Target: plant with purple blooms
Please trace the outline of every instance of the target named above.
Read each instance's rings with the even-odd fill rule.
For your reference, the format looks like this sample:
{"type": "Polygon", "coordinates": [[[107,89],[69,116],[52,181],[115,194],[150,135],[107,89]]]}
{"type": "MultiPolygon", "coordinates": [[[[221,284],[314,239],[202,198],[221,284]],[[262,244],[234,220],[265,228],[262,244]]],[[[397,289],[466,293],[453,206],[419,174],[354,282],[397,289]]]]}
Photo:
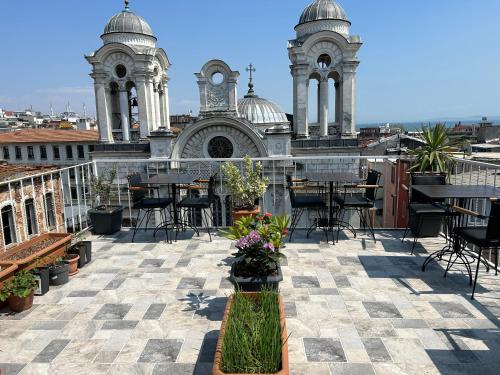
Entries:
{"type": "Polygon", "coordinates": [[[280,250],[283,244],[284,239],[288,233],[289,219],[286,215],[280,216],[275,216],[268,213],[264,215],[252,216],[244,217],[234,223],[235,225],[222,233],[225,237],[236,241],[235,247],[239,250],[233,255],[239,259],[237,268],[238,276],[246,277],[259,276],[269,276],[275,274],[280,259],[286,257],[280,250]]]}

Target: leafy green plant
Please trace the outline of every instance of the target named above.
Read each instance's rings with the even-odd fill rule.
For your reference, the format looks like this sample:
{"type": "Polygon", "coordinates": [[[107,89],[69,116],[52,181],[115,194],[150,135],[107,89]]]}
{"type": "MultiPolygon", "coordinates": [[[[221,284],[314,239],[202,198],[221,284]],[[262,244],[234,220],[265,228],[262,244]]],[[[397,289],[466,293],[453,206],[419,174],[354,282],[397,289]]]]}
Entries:
{"type": "Polygon", "coordinates": [[[115,180],[117,173],[117,169],[110,169],[102,172],[99,176],[91,175],[90,183],[93,191],[98,198],[98,205],[102,205],[107,210],[110,203],[111,192],[113,181],[115,180]]]}
{"type": "Polygon", "coordinates": [[[452,153],[458,151],[459,142],[452,142],[449,137],[447,127],[443,124],[438,124],[434,127],[426,127],[422,128],[422,137],[425,143],[423,146],[413,151],[412,154],[415,158],[414,162],[410,170],[416,172],[430,172],[447,173],[453,161],[452,153]]]}
{"type": "Polygon", "coordinates": [[[278,292],[264,289],[256,298],[251,298],[239,292],[234,293],[230,312],[222,345],[221,370],[226,373],[249,373],[253,374],[278,372],[281,368],[282,340],[281,324],[280,320],[278,292]]]}
{"type": "Polygon", "coordinates": [[[237,251],[234,256],[241,259],[239,263],[239,273],[243,276],[268,276],[276,271],[279,260],[285,256],[280,251],[284,239],[288,233],[288,228],[290,221],[286,215],[280,216],[274,216],[267,213],[264,215],[250,216],[244,217],[236,221],[235,225],[220,233],[227,238],[236,241],[236,245],[237,251]]]}
{"type": "Polygon", "coordinates": [[[263,168],[260,162],[254,164],[252,160],[249,156],[244,156],[243,169],[241,170],[233,163],[230,162],[226,163],[222,166],[222,170],[227,179],[226,182],[232,198],[233,204],[233,208],[237,210],[253,210],[255,206],[255,201],[263,196],[265,193],[269,184],[269,179],[262,176],[263,168]]]}
{"type": "Polygon", "coordinates": [[[27,271],[19,271],[13,279],[3,285],[0,295],[0,300],[4,301],[11,295],[21,298],[25,298],[30,296],[36,288],[37,284],[32,273],[27,271]]]}

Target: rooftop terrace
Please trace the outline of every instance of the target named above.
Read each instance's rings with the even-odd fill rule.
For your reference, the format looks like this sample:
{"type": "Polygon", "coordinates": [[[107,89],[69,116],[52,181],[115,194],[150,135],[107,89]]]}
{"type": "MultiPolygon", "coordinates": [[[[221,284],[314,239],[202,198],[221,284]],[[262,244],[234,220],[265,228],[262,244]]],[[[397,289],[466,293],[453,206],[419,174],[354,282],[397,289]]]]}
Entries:
{"type": "MultiPolygon", "coordinates": [[[[445,279],[441,265],[434,264],[424,273],[419,269],[426,254],[443,246],[444,241],[434,239],[422,240],[415,255],[410,255],[410,244],[401,244],[399,231],[378,231],[377,243],[363,235],[355,239],[342,236],[338,245],[327,244],[319,231],[309,241],[301,233],[284,249],[288,260],[283,264],[284,280],[280,287],[286,303],[287,325],[292,374],[497,374],[500,363],[500,286],[493,274],[481,273],[475,302],[470,300],[468,277],[457,269],[445,279]]],[[[211,244],[207,235],[192,238],[188,231],[176,244],[153,240],[151,233],[139,232],[134,244],[130,243],[131,233],[125,230],[113,237],[92,237],[94,253],[92,262],[66,285],[52,288],[45,296],[36,298],[34,309],[17,315],[0,314],[0,366],[6,374],[210,374],[216,342],[227,297],[234,289],[227,278],[233,251],[231,241],[216,236],[211,244]]]]}

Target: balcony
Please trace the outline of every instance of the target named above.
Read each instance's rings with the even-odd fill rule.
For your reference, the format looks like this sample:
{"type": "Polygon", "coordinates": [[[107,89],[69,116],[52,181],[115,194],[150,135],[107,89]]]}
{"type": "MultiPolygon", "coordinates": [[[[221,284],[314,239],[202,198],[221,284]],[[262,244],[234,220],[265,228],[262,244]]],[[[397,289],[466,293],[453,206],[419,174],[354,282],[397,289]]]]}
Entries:
{"type": "MultiPolygon", "coordinates": [[[[395,160],[384,158],[265,159],[263,163],[272,183],[263,203],[267,209],[281,214],[286,198],[278,199],[278,192],[284,192],[284,179],[288,172],[300,177],[309,171],[326,169],[357,170],[361,175],[369,168],[377,168],[384,174],[383,189],[379,196],[381,204],[377,214],[376,242],[361,230],[356,239],[350,232],[342,232],[338,244],[327,243],[319,230],[308,239],[301,228],[284,250],[287,258],[283,265],[284,281],[279,285],[286,304],[287,324],[292,374],[435,374],[497,374],[500,366],[500,285],[494,271],[480,271],[476,300],[471,301],[469,281],[465,267],[458,266],[444,279],[445,262],[435,262],[423,273],[420,267],[428,254],[447,245],[442,237],[421,239],[411,256],[411,241],[401,243],[402,231],[396,220],[384,218],[398,200],[385,189],[390,183],[395,160]]],[[[210,374],[216,343],[227,298],[233,288],[227,277],[234,250],[232,242],[216,235],[211,243],[206,232],[196,237],[191,231],[181,232],[177,242],[167,243],[161,233],[154,239],[151,231],[140,231],[132,244],[132,231],[126,227],[135,216],[129,204],[126,176],[134,170],[149,175],[182,169],[196,175],[209,175],[219,170],[222,161],[191,160],[167,161],[121,161],[113,200],[126,206],[124,229],[114,236],[88,236],[93,245],[93,261],[66,285],[52,288],[47,295],[35,298],[35,306],[29,311],[15,315],[0,309],[0,367],[7,373],[79,373],[210,374]]],[[[113,161],[96,162],[43,174],[43,180],[49,187],[52,181],[63,184],[61,198],[65,205],[64,220],[58,223],[70,232],[87,228],[86,211],[95,197],[88,182],[90,175],[115,165],[113,161]]],[[[455,184],[497,186],[497,167],[487,164],[456,161],[450,181],[455,184]]],[[[486,213],[487,207],[477,200],[474,209],[486,213]]],[[[41,175],[23,180],[22,184],[29,189],[31,178],[42,179],[41,175]]],[[[218,185],[218,194],[225,195],[224,185],[218,185]]],[[[15,180],[8,182],[10,188],[22,182],[15,180]]],[[[299,227],[306,228],[310,222],[305,220],[299,227]]]]}

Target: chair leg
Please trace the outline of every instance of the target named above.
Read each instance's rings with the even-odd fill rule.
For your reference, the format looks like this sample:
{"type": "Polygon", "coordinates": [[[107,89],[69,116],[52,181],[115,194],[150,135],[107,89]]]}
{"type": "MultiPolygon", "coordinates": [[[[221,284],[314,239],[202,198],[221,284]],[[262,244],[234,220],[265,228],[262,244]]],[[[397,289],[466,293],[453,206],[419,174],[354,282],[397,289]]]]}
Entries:
{"type": "Polygon", "coordinates": [[[498,265],[499,261],[498,259],[499,253],[499,249],[496,249],[495,262],[495,274],[497,277],[498,273],[498,265]]]}
{"type": "Polygon", "coordinates": [[[303,210],[301,209],[297,209],[297,208],[293,210],[292,217],[292,222],[290,228],[290,242],[292,241],[292,237],[303,213],[303,210]]]}
{"type": "Polygon", "coordinates": [[[482,253],[482,249],[480,246],[479,251],[477,265],[476,270],[474,282],[472,293],[471,300],[474,300],[474,298],[477,282],[479,269],[481,262],[482,253]]]}
{"type": "Polygon", "coordinates": [[[203,217],[205,217],[205,223],[207,232],[209,236],[210,242],[212,242],[212,238],[209,225],[209,214],[205,211],[207,210],[203,210],[202,223],[203,221],[203,217]]]}
{"type": "Polygon", "coordinates": [[[134,242],[136,234],[142,223],[143,222],[146,215],[146,211],[145,213],[141,220],[139,222],[141,210],[140,208],[138,211],[138,214],[136,220],[136,226],[135,226],[133,235],[132,239],[132,243],[134,242]]]}
{"type": "Polygon", "coordinates": [[[374,224],[372,218],[372,217],[369,211],[367,212],[369,221],[368,225],[375,243],[376,243],[376,240],[374,228],[374,224]]]}

